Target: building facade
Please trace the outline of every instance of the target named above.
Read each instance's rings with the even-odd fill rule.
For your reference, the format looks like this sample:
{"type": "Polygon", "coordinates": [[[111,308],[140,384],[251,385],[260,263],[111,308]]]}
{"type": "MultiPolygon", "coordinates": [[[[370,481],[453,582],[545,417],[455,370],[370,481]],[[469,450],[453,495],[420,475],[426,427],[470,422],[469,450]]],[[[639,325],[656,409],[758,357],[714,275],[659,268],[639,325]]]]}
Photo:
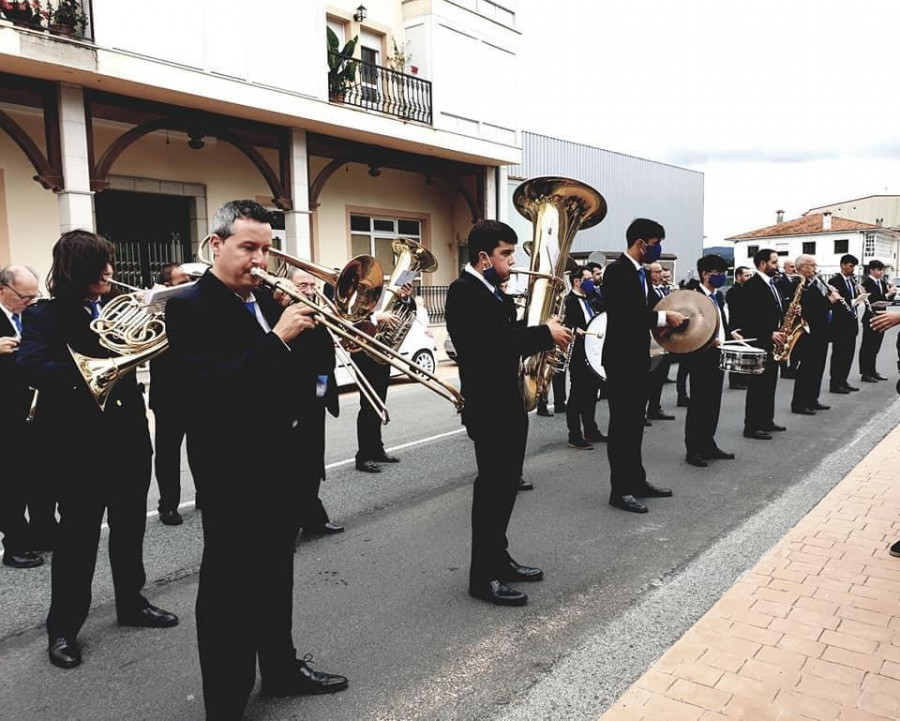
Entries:
{"type": "Polygon", "coordinates": [[[849,200],[810,209],[804,215],[830,212],[834,215],[847,219],[860,221],[882,227],[900,230],[900,195],[874,195],[849,200]]]}

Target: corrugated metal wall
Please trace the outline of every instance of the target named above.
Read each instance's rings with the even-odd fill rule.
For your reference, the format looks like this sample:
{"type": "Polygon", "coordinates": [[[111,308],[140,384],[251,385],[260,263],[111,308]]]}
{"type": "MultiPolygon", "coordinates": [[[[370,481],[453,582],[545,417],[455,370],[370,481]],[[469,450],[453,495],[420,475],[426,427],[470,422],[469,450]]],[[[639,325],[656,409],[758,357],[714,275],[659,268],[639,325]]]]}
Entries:
{"type": "Polygon", "coordinates": [[[577,234],[572,251],[620,251],[625,249],[625,229],[635,217],[649,217],[663,224],[666,230],[664,252],[677,255],[676,278],[683,277],[703,253],[704,177],[702,173],[666,164],[554,138],[522,132],[523,164],[509,168],[510,222],[519,234],[521,241],[531,238],[531,224],[511,206],[513,189],[524,179],[544,175],[561,175],[585,182],[597,189],[608,202],[608,215],[599,225],[577,234]]]}

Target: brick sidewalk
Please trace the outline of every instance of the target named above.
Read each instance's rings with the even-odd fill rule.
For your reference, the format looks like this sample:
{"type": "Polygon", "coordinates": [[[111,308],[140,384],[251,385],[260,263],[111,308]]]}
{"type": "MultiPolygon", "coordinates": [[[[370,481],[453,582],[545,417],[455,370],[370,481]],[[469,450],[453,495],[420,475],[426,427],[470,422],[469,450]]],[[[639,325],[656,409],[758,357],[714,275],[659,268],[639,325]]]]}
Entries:
{"type": "Polygon", "coordinates": [[[893,721],[900,719],[900,559],[889,556],[888,548],[900,535],[900,426],[888,435],[796,526],[747,573],[602,716],[602,721],[729,721],[735,719],[763,721],[893,721]]]}

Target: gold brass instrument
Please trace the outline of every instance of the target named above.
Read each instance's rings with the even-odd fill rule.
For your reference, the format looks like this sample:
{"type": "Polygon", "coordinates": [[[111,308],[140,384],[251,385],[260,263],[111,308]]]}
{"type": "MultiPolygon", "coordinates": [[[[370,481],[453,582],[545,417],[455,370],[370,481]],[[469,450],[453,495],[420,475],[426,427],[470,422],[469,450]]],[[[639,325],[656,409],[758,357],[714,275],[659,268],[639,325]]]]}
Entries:
{"type": "Polygon", "coordinates": [[[783,322],[779,330],[785,337],[784,343],[775,341],[773,345],[773,358],[776,362],[789,361],[793,348],[802,335],[810,332],[808,324],[800,313],[800,301],[806,280],[802,276],[798,276],[800,280],[790,303],[784,314],[783,322]]]}
{"type": "MultiPolygon", "coordinates": [[[[455,405],[458,411],[464,406],[464,399],[456,389],[440,380],[432,373],[414,363],[367,333],[354,325],[352,320],[344,316],[339,303],[336,307],[341,313],[335,313],[321,307],[301,294],[294,285],[285,279],[258,268],[252,268],[251,273],[274,290],[279,290],[296,302],[301,303],[316,310],[318,322],[349,343],[357,345],[375,359],[391,365],[455,405]]],[[[306,261],[281,254],[287,262],[305,269],[306,261]]]]}
{"type": "Polygon", "coordinates": [[[434,272],[438,267],[438,262],[431,252],[419,243],[410,239],[401,238],[393,241],[392,250],[398,257],[388,285],[385,289],[381,312],[389,312],[396,316],[398,320],[394,326],[384,321],[378,323],[375,338],[398,352],[417,317],[410,304],[402,301],[397,292],[399,288],[398,281],[409,273],[434,272]]]}
{"type": "MultiPolygon", "coordinates": [[[[520,184],[514,193],[513,201],[519,213],[533,223],[533,238],[529,271],[511,270],[528,276],[527,298],[524,317],[528,326],[542,325],[555,314],[559,314],[567,288],[564,277],[574,236],[580,229],[592,227],[602,221],[607,212],[606,202],[602,195],[590,186],[569,178],[546,176],[532,179],[520,184]]],[[[554,372],[565,368],[566,352],[555,347],[525,359],[520,370],[520,384],[525,407],[529,412],[536,406],[538,397],[546,394],[554,372]]]]}

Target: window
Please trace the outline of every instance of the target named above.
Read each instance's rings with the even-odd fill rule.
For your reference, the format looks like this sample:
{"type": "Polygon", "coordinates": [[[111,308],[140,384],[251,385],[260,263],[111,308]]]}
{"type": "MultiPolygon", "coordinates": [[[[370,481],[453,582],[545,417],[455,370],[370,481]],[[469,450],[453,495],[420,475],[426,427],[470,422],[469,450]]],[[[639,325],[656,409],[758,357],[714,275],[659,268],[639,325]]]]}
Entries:
{"type": "Polygon", "coordinates": [[[865,238],[863,256],[872,257],[876,255],[876,234],[872,232],[865,233],[865,238]]]}
{"type": "Polygon", "coordinates": [[[845,254],[849,252],[848,249],[849,243],[848,239],[843,239],[839,240],[834,240],[834,254],[845,254]]]}
{"type": "Polygon", "coordinates": [[[816,244],[815,240],[810,242],[802,242],[802,253],[809,255],[815,255],[816,249],[816,244]]]}
{"type": "Polygon", "coordinates": [[[421,242],[422,221],[418,219],[404,218],[400,219],[351,214],[350,222],[351,230],[351,252],[354,257],[363,254],[374,255],[388,276],[393,272],[395,259],[392,247],[393,241],[398,238],[407,238],[421,242]]]}
{"type": "Polygon", "coordinates": [[[747,245],[747,255],[748,259],[752,259],[759,249],[759,245],[747,245]]]}

